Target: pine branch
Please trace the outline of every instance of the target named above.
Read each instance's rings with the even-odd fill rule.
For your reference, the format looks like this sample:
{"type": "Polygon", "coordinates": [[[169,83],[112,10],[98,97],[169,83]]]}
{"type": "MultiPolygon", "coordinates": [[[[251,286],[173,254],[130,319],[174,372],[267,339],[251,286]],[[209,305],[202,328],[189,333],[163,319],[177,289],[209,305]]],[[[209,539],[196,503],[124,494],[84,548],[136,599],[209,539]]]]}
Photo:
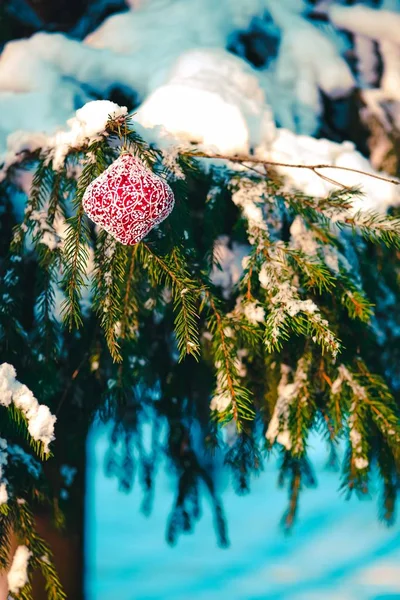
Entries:
{"type": "Polygon", "coordinates": [[[284,452],[278,482],[281,487],[289,479],[289,505],[282,518],[282,523],[286,531],[290,531],[293,526],[295,519],[297,515],[300,495],[301,490],[305,487],[314,487],[316,483],[312,468],[307,458],[293,458],[289,452],[284,452]]]}
{"type": "Polygon", "coordinates": [[[50,259],[48,264],[39,268],[37,280],[39,284],[40,291],[36,304],[36,318],[38,326],[38,340],[44,356],[47,360],[52,359],[56,359],[60,350],[60,330],[59,325],[54,316],[55,304],[56,297],[55,294],[55,287],[58,277],[60,262],[60,255],[50,259]]]}
{"type": "Polygon", "coordinates": [[[138,282],[134,280],[134,275],[136,267],[136,257],[139,245],[131,246],[127,251],[127,259],[124,284],[125,286],[121,319],[120,336],[121,340],[132,339],[133,336],[139,325],[138,314],[140,299],[138,295],[137,288],[138,282]]]}
{"type": "Polygon", "coordinates": [[[82,205],[82,199],[88,185],[108,167],[103,148],[103,141],[91,143],[88,149],[88,155],[78,182],[76,196],[73,202],[75,213],[68,221],[69,225],[66,234],[62,255],[64,270],[63,285],[66,291],[66,299],[63,304],[62,309],[65,324],[70,330],[74,327],[78,328],[83,324],[82,320],[80,303],[83,288],[87,287],[87,265],[89,258],[90,232],[87,218],[82,205]]]}
{"type": "Polygon", "coordinates": [[[377,464],[382,482],[380,518],[389,525],[393,524],[395,520],[395,516],[397,500],[397,482],[396,463],[391,452],[385,443],[384,443],[379,446],[377,460],[377,464]]]}
{"type": "Polygon", "coordinates": [[[286,254],[287,258],[288,264],[293,270],[297,269],[300,273],[305,286],[310,289],[316,289],[320,294],[324,291],[332,292],[332,289],[335,285],[335,279],[332,273],[326,265],[316,256],[307,256],[304,252],[282,244],[279,249],[286,254]]]}
{"type": "MultiPolygon", "coordinates": [[[[336,189],[320,199],[291,190],[272,169],[277,166],[307,169],[340,188],[341,184],[326,175],[329,165],[293,165],[260,161],[254,157],[206,155],[227,160],[229,165],[202,171],[201,151],[174,149],[171,153],[148,147],[123,118],[107,124],[107,132],[99,139],[68,151],[67,168],[54,172],[50,163],[40,162],[19,238],[15,236],[14,247],[26,260],[3,261],[0,288],[0,342],[7,361],[10,349],[24,370],[35,364],[45,348],[54,346],[54,299],[60,265],[64,268],[65,324],[69,329],[82,324],[82,294],[89,281],[94,284],[86,323],[95,330],[71,335],[62,328],[62,352],[47,353],[48,365],[39,363],[49,397],[57,387],[51,382],[57,368],[65,384],[59,405],[69,410],[66,399],[108,387],[102,406],[116,419],[115,441],[123,429],[127,451],[113,462],[127,490],[132,484],[132,438],[140,435],[140,418],[148,406],[168,422],[170,442],[167,451],[179,469],[179,493],[171,524],[171,540],[178,529],[189,528],[198,515],[200,473],[186,430],[188,418],[204,425],[204,403],[211,399],[211,431],[216,439],[218,426],[234,420],[236,441],[227,452],[227,462],[235,468],[240,492],[248,488],[249,475],[260,468],[259,440],[266,429],[268,441],[285,446],[280,480],[290,485],[290,505],[284,521],[289,528],[296,516],[301,488],[314,482],[307,456],[309,432],[321,425],[326,438],[326,430],[333,449],[342,437],[349,442],[343,477],[345,487],[366,493],[370,467],[377,458],[383,484],[384,514],[393,515],[396,480],[400,467],[400,431],[398,406],[387,384],[355,359],[365,355],[368,365],[377,357],[373,327],[367,324],[374,311],[363,288],[378,305],[376,321],[386,309],[375,290],[382,282],[397,293],[397,270],[389,252],[380,247],[363,261],[353,247],[364,240],[400,248],[400,219],[369,213],[352,214],[354,200],[361,192],[353,188],[336,189]],[[167,174],[176,195],[177,208],[160,234],[153,233],[149,242],[126,248],[89,224],[80,202],[88,184],[116,157],[118,144],[141,158],[150,169],[167,174]],[[69,168],[71,161],[84,162],[73,203],[65,243],[57,237],[58,219],[69,213],[75,173],[69,168]],[[339,338],[346,340],[345,364],[338,367],[334,360],[340,348],[339,338]],[[226,276],[219,289],[212,284],[219,259],[226,276]],[[26,270],[31,268],[38,285],[34,294],[26,283],[26,270]],[[95,274],[88,273],[88,260],[95,247],[95,274]],[[22,313],[34,297],[35,319],[22,313]],[[290,374],[285,382],[277,380],[276,372],[285,367],[290,374]],[[104,338],[117,365],[104,356],[104,338]],[[177,364],[177,347],[180,361],[189,354],[198,360],[177,364]],[[104,333],[100,338],[97,322],[90,318],[94,309],[104,333]],[[230,241],[221,243],[221,257],[216,256],[219,235],[230,241]],[[358,320],[355,337],[345,310],[350,318],[358,320]],[[72,368],[70,362],[78,347],[81,355],[72,368]],[[341,234],[341,229],[352,230],[356,240],[341,234]],[[267,434],[277,415],[277,429],[267,434]],[[281,398],[286,401],[286,411],[278,407],[281,398]],[[371,268],[379,273],[368,281],[371,268]],[[182,216],[188,194],[190,205],[182,216]],[[243,167],[235,170],[232,160],[243,167]]],[[[394,323],[388,321],[383,329],[392,329],[376,368],[392,377],[397,338],[394,323]]],[[[23,479],[16,464],[8,464],[6,474],[10,490],[11,505],[23,479]]],[[[26,422],[8,411],[6,434],[26,434],[26,422]]],[[[212,496],[221,532],[221,511],[209,479],[202,477],[212,496]]],[[[32,565],[44,570],[48,579],[54,576],[36,554],[32,565]]],[[[152,472],[148,467],[142,481],[150,489],[152,472]]],[[[94,402],[84,412],[88,419],[99,408],[94,402]]],[[[51,496],[37,486],[35,498],[51,496]]],[[[29,584],[22,593],[27,599],[31,594],[29,584]]],[[[395,312],[396,300],[391,300],[390,312],[395,312]]],[[[33,547],[36,541],[30,536],[26,543],[33,547]]],[[[8,218],[1,213],[1,227],[8,218]]]]}
{"type": "Polygon", "coordinates": [[[298,458],[306,456],[307,442],[309,433],[312,428],[316,410],[315,402],[312,396],[310,381],[312,375],[311,371],[312,355],[307,353],[298,361],[294,377],[294,381],[293,398],[290,403],[287,426],[290,433],[291,443],[291,447],[290,451],[292,456],[298,458]]]}
{"type": "Polygon", "coordinates": [[[336,224],[340,227],[350,227],[354,233],[359,232],[367,240],[375,244],[384,243],[388,248],[393,247],[400,250],[400,218],[387,216],[382,214],[369,211],[360,211],[353,216],[346,217],[343,221],[339,220],[336,224]]]}
{"type": "Polygon", "coordinates": [[[324,197],[313,197],[297,191],[291,193],[284,190],[277,189],[276,194],[280,196],[292,215],[298,215],[302,216],[308,226],[315,230],[316,226],[320,226],[319,232],[321,238],[324,243],[334,242],[336,238],[331,236],[329,229],[332,223],[332,217],[335,217],[335,225],[337,222],[338,215],[345,214],[353,207],[354,200],[362,197],[362,193],[360,189],[355,187],[331,191],[324,197]]]}
{"type": "Polygon", "coordinates": [[[255,439],[248,432],[242,431],[235,442],[227,451],[225,457],[224,464],[231,468],[234,479],[235,489],[238,494],[244,494],[250,491],[250,484],[249,480],[252,475],[258,475],[262,469],[262,455],[255,439]]]}
{"type": "Polygon", "coordinates": [[[350,318],[359,320],[365,323],[369,322],[374,313],[374,307],[367,298],[365,293],[360,286],[354,283],[350,277],[350,275],[341,270],[336,279],[336,283],[341,292],[340,299],[342,304],[346,309],[350,318]]]}
{"type": "Polygon", "coordinates": [[[42,461],[48,460],[52,456],[51,452],[45,452],[43,443],[32,438],[29,432],[27,419],[21,410],[12,403],[6,408],[8,418],[13,427],[23,439],[25,439],[37,457],[42,461]]]}
{"type": "Polygon", "coordinates": [[[142,243],[142,247],[147,255],[144,257],[149,270],[157,285],[165,279],[170,286],[173,294],[175,318],[175,331],[177,338],[177,342],[181,360],[188,354],[193,356],[197,361],[200,355],[200,349],[198,327],[198,323],[199,313],[198,304],[200,292],[199,287],[186,270],[185,263],[177,247],[170,254],[163,258],[153,252],[147,244],[142,243]]]}
{"type": "Polygon", "coordinates": [[[217,370],[217,386],[212,404],[225,406],[216,416],[222,421],[229,420],[233,417],[239,431],[243,428],[242,420],[253,420],[255,415],[253,407],[252,394],[240,381],[238,370],[237,348],[230,320],[225,317],[218,307],[210,291],[206,290],[204,296],[212,314],[208,320],[208,329],[213,338],[213,353],[214,363],[217,370]]]}
{"type": "Polygon", "coordinates": [[[265,326],[265,344],[269,352],[282,349],[283,342],[287,341],[292,333],[309,337],[315,342],[320,345],[323,350],[331,353],[335,358],[340,349],[340,342],[331,330],[327,321],[322,317],[313,301],[301,299],[295,287],[290,284],[285,275],[285,264],[282,268],[274,257],[273,261],[266,263],[266,272],[265,277],[269,277],[271,292],[269,311],[265,326]]]}
{"type": "Polygon", "coordinates": [[[38,296],[36,304],[36,317],[38,324],[39,343],[42,348],[42,352],[47,359],[57,357],[60,349],[60,329],[54,315],[56,295],[61,267],[61,252],[60,241],[54,228],[56,218],[64,220],[66,213],[64,202],[64,195],[68,192],[69,183],[67,177],[66,168],[53,173],[53,184],[48,201],[47,213],[44,224],[37,226],[33,238],[33,242],[37,253],[38,265],[38,275],[37,280],[38,296]]]}
{"type": "MultiPolygon", "coordinates": [[[[32,569],[40,568],[45,580],[45,587],[47,594],[48,600],[65,600],[66,596],[53,563],[51,550],[48,545],[39,535],[36,529],[34,515],[27,501],[21,503],[15,502],[12,507],[14,514],[14,528],[17,535],[26,541],[26,545],[33,554],[29,562],[30,572],[29,583],[32,579],[32,569]]],[[[27,600],[32,600],[31,591],[29,584],[18,594],[24,600],[24,593],[27,600]]]]}
{"type": "Polygon", "coordinates": [[[12,513],[9,508],[8,504],[2,504],[0,507],[0,573],[8,567],[9,561],[11,546],[13,523],[12,513]]]}
{"type": "Polygon", "coordinates": [[[11,252],[18,255],[22,252],[27,233],[33,229],[36,221],[32,220],[32,215],[36,212],[41,210],[51,194],[53,186],[53,175],[52,164],[44,154],[39,160],[34,175],[31,189],[22,223],[15,227],[13,239],[11,245],[11,252]]]}
{"type": "Polygon", "coordinates": [[[94,277],[93,288],[93,306],[100,319],[100,324],[104,331],[107,344],[112,357],[115,362],[121,362],[122,360],[118,338],[120,334],[121,326],[120,320],[122,315],[122,286],[125,276],[126,254],[125,248],[119,244],[109,235],[103,231],[99,236],[98,242],[98,246],[95,257],[96,268],[94,277]]]}

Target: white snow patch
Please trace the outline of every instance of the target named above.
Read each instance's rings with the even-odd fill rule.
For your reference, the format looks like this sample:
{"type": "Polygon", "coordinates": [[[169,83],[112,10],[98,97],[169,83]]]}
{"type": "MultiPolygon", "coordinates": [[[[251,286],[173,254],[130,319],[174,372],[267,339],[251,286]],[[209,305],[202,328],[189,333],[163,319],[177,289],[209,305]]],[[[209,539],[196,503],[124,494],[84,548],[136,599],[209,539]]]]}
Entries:
{"type": "MultiPolygon", "coordinates": [[[[271,146],[257,149],[257,156],[266,160],[298,165],[316,165],[321,164],[332,165],[332,169],[323,169],[320,173],[347,187],[360,187],[364,195],[354,200],[353,205],[353,211],[364,210],[377,210],[384,213],[389,206],[400,205],[400,186],[357,173],[334,169],[335,165],[374,174],[379,174],[371,165],[369,161],[356,150],[352,142],[337,143],[326,139],[317,139],[303,135],[297,135],[287,129],[278,129],[276,138],[271,146]]],[[[310,169],[287,167],[277,167],[277,171],[284,176],[287,186],[314,197],[324,197],[333,190],[338,189],[337,186],[322,179],[310,169]]]]}
{"type": "Polygon", "coordinates": [[[0,507],[2,504],[6,504],[8,501],[8,492],[7,487],[5,482],[4,481],[0,483],[0,507]]]}
{"type": "Polygon", "coordinates": [[[232,399],[228,392],[220,392],[215,394],[211,400],[210,404],[210,408],[213,412],[215,410],[219,412],[222,412],[226,410],[230,404],[232,399]]]}
{"type": "Polygon", "coordinates": [[[239,280],[243,272],[242,261],[249,251],[249,246],[233,242],[230,248],[229,237],[224,235],[219,237],[216,244],[215,252],[219,267],[214,265],[210,278],[214,285],[223,287],[223,297],[228,297],[232,288],[239,280]]]}
{"type": "Polygon", "coordinates": [[[55,169],[60,168],[64,163],[65,157],[69,149],[78,147],[89,140],[93,140],[97,135],[105,130],[108,118],[115,118],[127,116],[127,108],[119,106],[112,102],[104,100],[98,100],[86,104],[80,109],[76,111],[76,116],[67,121],[70,130],[56,133],[54,137],[50,139],[49,145],[55,149],[53,161],[53,165],[55,169]]]}
{"type": "Polygon", "coordinates": [[[24,545],[20,545],[16,549],[10,569],[7,575],[9,591],[17,595],[28,581],[28,566],[30,557],[32,556],[32,552],[24,545]]]}
{"type": "Polygon", "coordinates": [[[16,156],[25,151],[32,152],[40,148],[51,151],[50,156],[53,160],[53,166],[56,170],[62,167],[69,149],[75,148],[99,138],[99,134],[104,132],[109,117],[116,118],[127,115],[127,109],[109,101],[103,100],[89,102],[76,112],[75,116],[67,121],[67,129],[58,131],[53,135],[46,135],[42,133],[29,133],[17,131],[8,137],[7,152],[3,171],[15,161],[16,156]]]}
{"type": "Polygon", "coordinates": [[[281,367],[281,379],[278,388],[278,396],[273,413],[271,418],[265,435],[267,440],[272,444],[276,441],[282,444],[286,449],[290,450],[292,446],[290,434],[287,428],[289,416],[289,407],[292,399],[294,398],[295,392],[294,384],[288,384],[290,372],[291,374],[291,369],[288,365],[282,364],[281,367]]]}
{"type": "Polygon", "coordinates": [[[262,306],[255,302],[249,302],[244,305],[243,311],[246,318],[250,323],[255,324],[265,321],[265,311],[262,306]]]}
{"type": "Polygon", "coordinates": [[[48,407],[39,403],[27,386],[19,382],[16,378],[16,372],[14,367],[7,363],[0,364],[0,403],[4,406],[9,406],[12,400],[17,409],[21,410],[27,420],[28,430],[34,440],[42,442],[45,454],[49,452],[49,444],[55,439],[54,432],[54,425],[56,421],[56,417],[52,415],[48,407]]]}

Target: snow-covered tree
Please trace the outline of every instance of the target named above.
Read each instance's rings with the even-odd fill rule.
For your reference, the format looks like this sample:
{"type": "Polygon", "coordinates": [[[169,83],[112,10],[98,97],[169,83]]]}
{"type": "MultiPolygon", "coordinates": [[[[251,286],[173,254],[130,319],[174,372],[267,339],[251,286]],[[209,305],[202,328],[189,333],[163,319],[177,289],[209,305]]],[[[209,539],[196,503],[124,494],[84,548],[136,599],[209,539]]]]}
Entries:
{"type": "MultiPolygon", "coordinates": [[[[173,544],[181,532],[191,530],[199,515],[199,495],[204,486],[212,501],[219,543],[229,543],[223,508],[216,486],[221,456],[232,472],[237,492],[245,493],[270,452],[281,454],[279,481],[289,488],[288,507],[282,507],[284,527],[291,528],[297,512],[301,490],[316,483],[307,453],[311,431],[326,439],[330,462],[339,466],[342,489],[362,495],[368,493],[372,473],[380,473],[382,519],[393,521],[400,466],[399,377],[399,281],[400,219],[396,210],[400,197],[395,160],[388,175],[377,170],[395,146],[397,105],[393,83],[397,42],[378,19],[400,19],[393,4],[385,10],[329,4],[312,9],[303,2],[258,0],[213,2],[148,0],[130,11],[110,17],[82,42],[57,34],[41,34],[5,45],[0,61],[0,105],[6,118],[1,120],[0,236],[0,562],[7,572],[10,597],[31,599],[33,572],[42,571],[49,599],[65,598],[48,543],[38,534],[35,516],[47,511],[61,530],[80,527],[83,509],[85,441],[92,424],[100,418],[113,424],[107,468],[128,491],[137,469],[144,492],[144,509],[149,511],[158,454],[165,454],[176,474],[177,494],[167,526],[167,540],[173,544]],[[373,166],[351,143],[316,138],[329,124],[324,104],[335,106],[358,85],[361,122],[372,118],[380,127],[380,161],[375,144],[373,166]],[[351,42],[337,30],[314,22],[323,14],[336,27],[352,31],[359,70],[352,71],[345,57],[351,42]],[[117,87],[132,110],[139,96],[142,102],[134,114],[114,102],[117,87]],[[378,41],[385,70],[379,80],[372,39],[378,41]],[[273,61],[259,40],[278,44],[273,61]]],[[[343,139],[338,129],[331,137],[343,139]]]]}

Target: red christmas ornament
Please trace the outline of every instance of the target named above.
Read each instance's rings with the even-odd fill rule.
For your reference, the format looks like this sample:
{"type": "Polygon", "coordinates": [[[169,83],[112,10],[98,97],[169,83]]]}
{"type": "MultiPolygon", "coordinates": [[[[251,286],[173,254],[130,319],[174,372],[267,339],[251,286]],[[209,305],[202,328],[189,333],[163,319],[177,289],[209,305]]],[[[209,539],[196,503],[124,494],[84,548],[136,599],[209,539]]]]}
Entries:
{"type": "Polygon", "coordinates": [[[83,197],[83,207],[90,219],[105,230],[122,244],[129,245],[134,245],[146,236],[149,231],[164,220],[172,211],[174,204],[174,195],[169,185],[161,178],[148,169],[140,160],[128,153],[124,153],[87,187],[83,197]]]}

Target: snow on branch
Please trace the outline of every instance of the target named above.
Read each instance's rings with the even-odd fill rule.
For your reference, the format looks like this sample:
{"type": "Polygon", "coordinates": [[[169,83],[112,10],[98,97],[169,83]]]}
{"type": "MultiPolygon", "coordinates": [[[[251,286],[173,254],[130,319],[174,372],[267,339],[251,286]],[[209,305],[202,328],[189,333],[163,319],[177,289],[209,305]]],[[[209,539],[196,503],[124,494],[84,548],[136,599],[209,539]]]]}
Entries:
{"type": "Polygon", "coordinates": [[[350,143],[337,144],[326,140],[314,140],[305,136],[298,136],[286,130],[277,130],[273,139],[257,148],[255,154],[232,151],[223,152],[201,145],[195,147],[182,144],[179,139],[168,134],[145,129],[129,119],[126,108],[109,101],[92,101],[77,111],[76,116],[68,121],[69,128],[54,135],[22,134],[20,131],[9,137],[8,155],[0,172],[0,179],[5,177],[8,169],[30,155],[39,152],[44,156],[46,161],[52,161],[53,168],[58,170],[63,167],[68,153],[86,149],[92,143],[109,137],[111,130],[113,135],[108,144],[123,146],[125,139],[121,129],[137,129],[148,138],[154,138],[153,143],[164,151],[168,147],[167,154],[173,152],[176,162],[178,155],[214,161],[228,161],[255,173],[260,176],[268,177],[268,169],[274,169],[298,190],[318,198],[327,194],[333,187],[350,188],[359,186],[361,177],[373,183],[364,182],[363,189],[365,196],[361,205],[354,208],[370,208],[384,211],[386,207],[399,204],[399,194],[390,188],[399,186],[399,180],[382,175],[373,169],[368,161],[358,153],[350,143]],[[310,174],[312,179],[315,175],[324,186],[315,185],[308,177],[300,175],[301,171],[310,174]],[[300,157],[301,161],[281,160],[285,157],[300,157]],[[332,174],[336,171],[342,174],[340,181],[332,174]],[[322,162],[321,158],[327,159],[332,162],[322,162]]]}
{"type": "Polygon", "coordinates": [[[19,161],[21,157],[38,151],[48,154],[47,161],[52,160],[52,167],[57,170],[64,166],[67,154],[72,150],[99,140],[101,136],[105,134],[108,120],[111,119],[116,120],[127,115],[127,108],[106,100],[99,100],[86,103],[83,107],[76,111],[76,115],[67,121],[68,128],[59,131],[52,135],[47,135],[43,133],[26,133],[18,131],[8,137],[8,150],[2,167],[0,171],[0,182],[5,176],[8,168],[19,161]]]}
{"type": "Polygon", "coordinates": [[[9,590],[14,594],[18,594],[28,581],[28,570],[29,560],[33,553],[24,545],[20,545],[16,549],[10,569],[7,575],[9,590]]]}
{"type": "Polygon", "coordinates": [[[16,372],[14,367],[7,363],[0,364],[0,404],[6,407],[13,403],[16,408],[21,411],[27,422],[28,430],[34,440],[43,444],[43,450],[44,454],[49,454],[49,444],[55,439],[54,432],[54,425],[56,421],[56,417],[52,415],[49,408],[45,405],[41,405],[27,386],[19,382],[16,378],[16,372]]]}

